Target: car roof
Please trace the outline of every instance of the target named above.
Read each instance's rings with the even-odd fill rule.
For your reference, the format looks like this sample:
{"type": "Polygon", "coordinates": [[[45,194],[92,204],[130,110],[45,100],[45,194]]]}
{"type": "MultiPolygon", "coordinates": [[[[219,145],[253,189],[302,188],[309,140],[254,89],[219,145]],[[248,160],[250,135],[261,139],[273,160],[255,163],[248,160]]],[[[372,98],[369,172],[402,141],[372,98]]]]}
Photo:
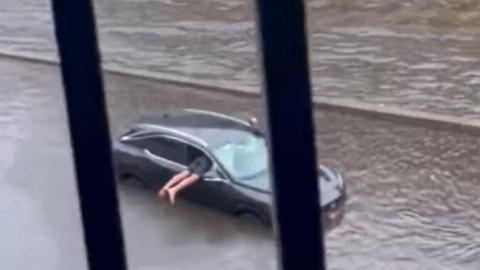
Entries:
{"type": "Polygon", "coordinates": [[[193,109],[178,110],[168,111],[157,114],[142,117],[135,122],[135,126],[139,127],[146,132],[151,132],[155,133],[159,132],[177,136],[183,139],[189,140],[193,142],[200,143],[209,148],[213,148],[224,144],[228,142],[245,135],[245,132],[256,134],[260,134],[259,130],[252,126],[246,121],[234,117],[219,113],[209,111],[193,109]]]}

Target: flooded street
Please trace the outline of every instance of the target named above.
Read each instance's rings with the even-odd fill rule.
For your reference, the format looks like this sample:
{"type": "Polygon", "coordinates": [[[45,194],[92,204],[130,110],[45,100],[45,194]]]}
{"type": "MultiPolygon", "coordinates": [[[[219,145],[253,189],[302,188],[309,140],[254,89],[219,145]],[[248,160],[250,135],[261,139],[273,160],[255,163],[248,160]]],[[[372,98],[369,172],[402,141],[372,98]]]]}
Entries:
{"type": "MultiPolygon", "coordinates": [[[[351,196],[345,222],[327,237],[329,269],[405,269],[476,270],[480,264],[480,210],[478,165],[480,161],[478,136],[389,123],[376,120],[367,125],[360,122],[361,118],[343,119],[341,115],[316,114],[317,127],[323,126],[318,132],[319,154],[323,163],[343,169],[347,177],[351,196]],[[331,123],[342,122],[346,123],[344,128],[331,123]]],[[[2,128],[0,143],[3,154],[0,163],[0,219],[2,226],[0,233],[0,268],[5,269],[85,269],[81,231],[63,103],[57,68],[50,66],[1,58],[0,78],[5,90],[1,97],[0,116],[2,128]]],[[[275,269],[274,242],[269,232],[243,227],[233,219],[183,202],[173,209],[163,206],[155,195],[131,186],[119,186],[129,265],[134,269],[213,269],[275,269]]],[[[191,107],[208,108],[222,112],[250,111],[261,115],[260,101],[223,94],[195,90],[116,76],[106,76],[111,124],[114,131],[138,116],[159,110],[177,107],[191,107]]]]}
{"type": "MultiPolygon", "coordinates": [[[[23,62],[14,62],[1,58],[0,80],[4,88],[0,100],[0,118],[2,130],[0,137],[0,148],[3,154],[0,160],[0,243],[0,269],[30,269],[34,267],[40,269],[86,269],[77,197],[62,94],[59,82],[58,70],[47,66],[33,65],[23,62]]],[[[155,194],[127,186],[119,190],[122,201],[122,213],[130,264],[133,269],[175,269],[210,269],[218,267],[225,269],[273,269],[274,261],[273,239],[267,233],[253,230],[244,230],[230,218],[181,202],[175,209],[163,206],[155,194]]],[[[138,108],[126,107],[123,113],[132,113],[138,108]]]]}
{"type": "MultiPolygon", "coordinates": [[[[349,189],[348,212],[343,224],[327,236],[328,267],[332,270],[372,269],[377,270],[478,270],[480,266],[480,134],[478,130],[435,125],[425,122],[411,122],[325,109],[315,111],[317,151],[320,162],[344,171],[349,189]]],[[[316,96],[342,98],[393,108],[397,107],[471,119],[480,119],[480,8],[476,1],[390,0],[368,0],[350,1],[310,0],[308,4],[312,73],[316,96]]],[[[0,56],[0,151],[0,269],[22,269],[83,270],[86,266],[71,153],[58,67],[0,56]]],[[[235,87],[258,91],[259,84],[252,2],[240,0],[118,0],[95,0],[104,65],[138,72],[173,75],[215,84],[218,79],[235,87]]],[[[259,228],[249,228],[226,216],[183,202],[173,209],[162,205],[156,195],[133,186],[123,185],[118,188],[130,269],[224,269],[228,270],[275,269],[275,244],[272,235],[259,228]]],[[[191,86],[109,74],[105,75],[110,123],[113,133],[140,115],[173,108],[194,107],[228,113],[251,112],[263,119],[262,102],[254,96],[198,89],[191,86]]],[[[55,48],[48,3],[44,0],[4,0],[0,9],[0,53],[25,53],[41,56],[54,56],[55,48]]]]}
{"type": "MultiPolygon", "coordinates": [[[[402,1],[384,0],[339,1],[327,0],[309,0],[308,4],[312,73],[315,95],[331,97],[350,98],[376,104],[390,105],[478,119],[480,114],[480,66],[478,42],[480,38],[479,12],[478,1],[465,0],[457,1],[415,0],[402,1]]],[[[100,39],[105,65],[133,70],[173,75],[206,81],[215,86],[220,79],[232,87],[243,86],[258,92],[259,80],[259,65],[256,51],[253,1],[239,0],[199,0],[195,1],[173,0],[95,0],[100,39]]],[[[4,0],[0,12],[0,51],[25,52],[53,56],[55,46],[47,0],[4,0]]]]}

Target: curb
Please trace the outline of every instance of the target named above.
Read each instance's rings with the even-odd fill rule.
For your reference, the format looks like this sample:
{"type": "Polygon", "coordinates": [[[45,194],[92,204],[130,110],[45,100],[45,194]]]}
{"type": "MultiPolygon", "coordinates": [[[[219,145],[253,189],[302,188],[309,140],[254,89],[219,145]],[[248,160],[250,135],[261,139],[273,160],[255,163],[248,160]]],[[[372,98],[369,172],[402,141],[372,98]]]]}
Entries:
{"type": "MultiPolygon", "coordinates": [[[[404,124],[415,125],[443,129],[453,129],[458,132],[465,132],[469,133],[480,134],[480,120],[471,119],[434,113],[405,109],[393,106],[380,106],[350,99],[319,97],[313,97],[313,106],[315,110],[331,112],[378,120],[385,120],[397,122],[404,124]]],[[[211,81],[186,78],[182,76],[178,76],[146,71],[137,71],[108,66],[103,66],[103,71],[108,74],[159,82],[192,88],[198,91],[205,91],[226,93],[241,97],[260,98],[260,90],[256,87],[235,86],[233,89],[228,82],[219,80],[211,81]]],[[[59,65],[59,60],[53,57],[40,56],[32,54],[4,51],[0,51],[0,57],[55,66],[59,65]]]]}

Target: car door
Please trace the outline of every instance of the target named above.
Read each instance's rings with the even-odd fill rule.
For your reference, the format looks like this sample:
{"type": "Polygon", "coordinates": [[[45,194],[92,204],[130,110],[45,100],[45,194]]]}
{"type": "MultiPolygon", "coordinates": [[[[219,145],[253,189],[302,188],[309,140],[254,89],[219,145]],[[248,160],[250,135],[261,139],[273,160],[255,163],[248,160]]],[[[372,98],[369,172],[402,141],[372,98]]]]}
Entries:
{"type": "Polygon", "coordinates": [[[185,169],[186,151],[185,144],[171,137],[164,135],[160,135],[149,137],[144,145],[143,153],[144,159],[144,164],[143,168],[147,183],[153,189],[158,190],[175,174],[185,169]]]}
{"type": "Polygon", "coordinates": [[[223,211],[229,211],[231,208],[231,202],[233,201],[231,192],[230,181],[222,175],[215,163],[215,161],[205,154],[205,152],[194,146],[188,144],[186,154],[186,158],[187,164],[191,163],[192,161],[200,156],[207,158],[212,162],[212,166],[210,169],[198,182],[186,189],[183,196],[187,199],[198,204],[223,211]]]}

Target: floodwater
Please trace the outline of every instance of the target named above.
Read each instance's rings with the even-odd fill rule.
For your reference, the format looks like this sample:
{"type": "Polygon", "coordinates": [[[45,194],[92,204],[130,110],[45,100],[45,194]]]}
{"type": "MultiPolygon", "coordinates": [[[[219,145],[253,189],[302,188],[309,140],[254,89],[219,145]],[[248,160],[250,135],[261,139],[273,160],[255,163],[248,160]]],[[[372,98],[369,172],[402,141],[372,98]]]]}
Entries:
{"type": "MultiPolygon", "coordinates": [[[[480,268],[480,173],[480,139],[476,136],[372,121],[367,124],[356,119],[332,118],[316,115],[319,155],[323,162],[344,170],[351,195],[345,222],[327,236],[328,262],[330,269],[347,270],[352,269],[475,270],[480,268]]],[[[353,98],[387,106],[397,106],[478,119],[480,74],[477,43],[480,39],[480,28],[475,1],[383,1],[373,0],[351,1],[325,1],[309,1],[312,67],[316,95],[353,98]]],[[[0,151],[0,269],[86,269],[78,205],[58,68],[0,57],[0,151]]],[[[171,74],[206,80],[223,79],[235,85],[258,86],[258,68],[251,2],[235,0],[186,1],[182,0],[97,0],[96,4],[102,48],[106,64],[134,70],[171,74]]],[[[239,224],[231,218],[182,202],[175,208],[166,207],[152,194],[130,186],[119,186],[121,211],[127,246],[128,262],[132,269],[275,269],[274,239],[268,232],[239,224]]],[[[108,75],[106,80],[110,119],[113,131],[141,114],[172,107],[198,107],[227,112],[234,110],[260,112],[261,103],[224,94],[203,92],[129,78],[108,75]]],[[[0,50],[53,56],[54,46],[48,3],[44,0],[4,0],[0,9],[0,50]]]]}
{"type": "MultiPolygon", "coordinates": [[[[480,200],[478,195],[480,191],[478,166],[480,141],[479,137],[373,121],[370,126],[353,119],[342,128],[337,130],[340,120],[326,121],[317,115],[316,123],[322,127],[317,133],[320,154],[323,161],[344,171],[349,185],[350,197],[347,216],[343,223],[327,236],[328,262],[330,269],[348,270],[353,269],[476,270],[480,264],[480,200]]],[[[0,269],[85,269],[84,252],[64,108],[57,67],[0,58],[0,81],[3,88],[0,100],[0,147],[2,151],[0,162],[0,251],[0,269]]],[[[128,259],[131,269],[275,269],[275,244],[271,234],[260,229],[247,227],[232,218],[183,202],[173,209],[162,205],[157,197],[134,186],[120,185],[119,192],[128,259]]],[[[173,85],[161,85],[141,80],[108,75],[107,82],[109,111],[112,129],[116,130],[141,114],[177,107],[197,107],[226,112],[234,110],[259,112],[261,102],[221,94],[177,88],[173,85]]]]}
{"type": "MultiPolygon", "coordinates": [[[[409,0],[405,1],[385,0],[307,0],[311,48],[311,64],[315,95],[356,99],[377,104],[402,106],[409,108],[478,119],[480,111],[480,67],[478,43],[480,39],[480,7],[478,1],[470,0],[447,1],[443,0],[409,0]]],[[[258,88],[259,76],[253,0],[198,0],[194,1],[176,0],[96,0],[95,4],[104,64],[128,69],[174,75],[209,81],[215,84],[215,80],[227,81],[232,87],[243,86],[258,88]]],[[[0,50],[53,55],[55,45],[47,0],[3,0],[0,12],[0,50]]]]}

